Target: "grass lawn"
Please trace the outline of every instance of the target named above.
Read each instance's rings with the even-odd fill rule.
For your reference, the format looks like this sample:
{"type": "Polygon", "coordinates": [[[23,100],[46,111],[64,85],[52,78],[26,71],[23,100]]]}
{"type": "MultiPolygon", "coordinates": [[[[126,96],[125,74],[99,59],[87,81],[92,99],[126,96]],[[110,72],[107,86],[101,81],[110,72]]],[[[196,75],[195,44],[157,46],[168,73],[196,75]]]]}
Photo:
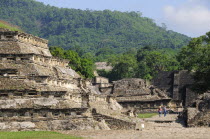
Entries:
{"type": "Polygon", "coordinates": [[[0,132],[0,139],[83,139],[80,137],[76,137],[72,136],[59,133],[55,132],[45,131],[22,131],[18,132],[0,132]]]}
{"type": "Polygon", "coordinates": [[[159,115],[156,113],[141,113],[143,114],[138,114],[138,118],[150,118],[156,115],[159,115]]]}

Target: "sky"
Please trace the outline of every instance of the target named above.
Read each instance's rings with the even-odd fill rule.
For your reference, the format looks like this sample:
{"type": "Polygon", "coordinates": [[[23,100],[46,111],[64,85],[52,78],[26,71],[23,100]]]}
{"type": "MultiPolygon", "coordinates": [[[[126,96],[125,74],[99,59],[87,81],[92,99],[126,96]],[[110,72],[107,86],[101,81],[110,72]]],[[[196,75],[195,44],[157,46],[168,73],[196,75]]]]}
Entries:
{"type": "Polygon", "coordinates": [[[168,30],[172,30],[192,37],[198,37],[205,34],[206,32],[210,31],[210,0],[36,0],[45,3],[43,4],[48,4],[53,6],[67,8],[72,8],[85,10],[86,9],[97,10],[101,10],[108,9],[113,11],[115,10],[124,12],[129,11],[138,11],[142,13],[144,17],[148,17],[153,19],[158,25],[165,23],[168,30]]]}

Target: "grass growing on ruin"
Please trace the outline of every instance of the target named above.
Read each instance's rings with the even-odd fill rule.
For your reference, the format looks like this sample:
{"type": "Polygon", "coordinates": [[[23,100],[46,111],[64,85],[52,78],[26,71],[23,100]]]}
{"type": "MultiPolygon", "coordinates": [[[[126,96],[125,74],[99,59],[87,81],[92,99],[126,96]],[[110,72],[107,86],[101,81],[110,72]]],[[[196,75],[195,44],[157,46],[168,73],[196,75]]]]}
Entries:
{"type": "Polygon", "coordinates": [[[21,31],[22,33],[21,29],[20,29],[16,26],[14,26],[10,24],[5,21],[0,20],[0,28],[10,29],[8,30],[13,31],[21,31]]]}
{"type": "Polygon", "coordinates": [[[140,113],[142,114],[138,114],[138,118],[150,118],[156,115],[159,115],[156,113],[140,113]]]}
{"type": "Polygon", "coordinates": [[[59,133],[55,132],[45,131],[22,131],[18,132],[0,132],[0,139],[83,139],[80,137],[76,137],[72,136],[59,133]]]}

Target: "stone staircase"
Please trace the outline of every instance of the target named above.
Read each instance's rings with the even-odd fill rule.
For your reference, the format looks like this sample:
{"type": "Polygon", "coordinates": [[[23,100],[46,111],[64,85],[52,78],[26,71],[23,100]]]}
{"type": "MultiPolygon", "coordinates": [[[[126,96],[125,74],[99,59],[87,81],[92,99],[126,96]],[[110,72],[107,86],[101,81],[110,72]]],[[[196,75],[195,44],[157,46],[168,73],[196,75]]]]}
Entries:
{"type": "Polygon", "coordinates": [[[105,122],[109,127],[110,129],[115,130],[129,130],[134,129],[136,128],[136,124],[134,123],[119,119],[109,116],[98,113],[92,113],[94,120],[98,121],[105,120],[105,122]]]}

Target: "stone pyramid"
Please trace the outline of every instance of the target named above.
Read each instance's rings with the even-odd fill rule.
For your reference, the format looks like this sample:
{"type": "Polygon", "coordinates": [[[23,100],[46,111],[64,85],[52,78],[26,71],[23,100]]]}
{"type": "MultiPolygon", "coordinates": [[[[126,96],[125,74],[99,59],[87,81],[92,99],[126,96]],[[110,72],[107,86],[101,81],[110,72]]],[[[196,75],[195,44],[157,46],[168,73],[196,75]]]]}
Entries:
{"type": "MultiPolygon", "coordinates": [[[[103,110],[105,111],[111,108],[115,105],[115,111],[121,110],[121,108],[114,99],[108,96],[104,96],[99,93],[92,93],[91,88],[92,87],[90,82],[82,78],[73,70],[68,65],[69,61],[52,57],[52,56],[48,48],[48,41],[44,39],[28,34],[16,31],[0,30],[0,130],[61,130],[84,129],[106,129],[108,125],[101,124],[101,120],[97,120],[91,113],[91,108],[103,110]]],[[[116,119],[108,118],[110,119],[117,121],[116,119]]],[[[119,120],[122,124],[124,122],[119,120]]],[[[129,128],[129,124],[126,123],[129,128]]]]}

